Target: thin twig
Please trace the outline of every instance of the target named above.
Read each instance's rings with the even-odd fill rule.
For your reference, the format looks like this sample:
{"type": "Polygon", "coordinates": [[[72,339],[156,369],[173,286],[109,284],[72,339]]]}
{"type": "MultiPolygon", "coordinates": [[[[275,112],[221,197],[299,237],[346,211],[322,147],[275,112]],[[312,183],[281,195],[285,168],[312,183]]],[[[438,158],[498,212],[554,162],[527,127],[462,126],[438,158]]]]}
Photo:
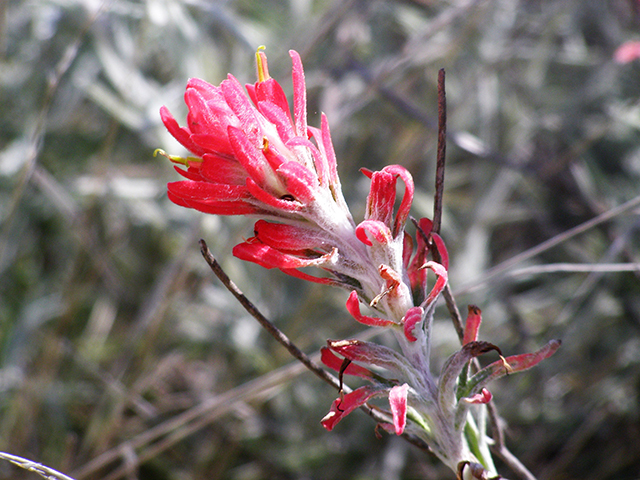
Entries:
{"type": "Polygon", "coordinates": [[[464,323],[462,317],[458,308],[451,288],[449,283],[447,283],[443,291],[443,295],[444,299],[452,320],[452,322],[460,341],[464,338],[464,323]]]}
{"type": "Polygon", "coordinates": [[[537,480],[536,478],[522,463],[512,452],[511,453],[503,443],[499,448],[497,444],[491,448],[494,453],[499,457],[516,473],[525,480],[537,480]]]}
{"type": "Polygon", "coordinates": [[[440,232],[442,216],[444,187],[445,164],[446,154],[446,124],[447,120],[446,103],[445,78],[445,71],[442,67],[438,73],[438,85],[437,89],[438,101],[438,128],[437,151],[437,159],[435,179],[435,189],[434,206],[433,225],[432,230],[436,233],[440,232]]]}
{"type": "Polygon", "coordinates": [[[468,293],[487,283],[490,280],[503,274],[512,267],[552,248],[619,215],[640,205],[640,195],[585,222],[575,227],[553,237],[548,240],[509,259],[495,266],[484,273],[481,278],[472,281],[456,290],[456,295],[468,293]]]}
{"type": "MultiPolygon", "coordinates": [[[[492,438],[493,438],[495,447],[499,450],[500,449],[505,448],[505,442],[503,429],[501,427],[500,423],[499,414],[496,406],[494,401],[489,401],[486,405],[489,418],[489,423],[491,427],[492,438]]],[[[476,357],[474,365],[478,370],[479,363],[476,357]]]]}
{"type": "Polygon", "coordinates": [[[227,275],[209,250],[205,241],[201,238],[200,243],[201,252],[211,269],[223,284],[234,296],[247,312],[255,318],[265,330],[281,344],[285,347],[290,354],[304,365],[317,376],[337,389],[341,388],[340,383],[336,377],[330,374],[312,360],[303,352],[280,330],[260,312],[256,306],[251,302],[227,275]]]}
{"type": "MultiPolygon", "coordinates": [[[[437,158],[434,201],[434,209],[432,231],[434,233],[439,234],[441,228],[444,190],[444,184],[447,134],[446,127],[447,116],[446,109],[445,70],[440,68],[438,76],[438,129],[437,158]]],[[[462,340],[464,335],[464,329],[461,315],[454,298],[450,285],[447,283],[444,289],[443,294],[447,307],[450,313],[455,330],[460,340],[462,340]]],[[[436,262],[442,262],[441,256],[434,243],[427,238],[424,238],[430,246],[431,254],[436,262]]],[[[422,235],[426,234],[418,228],[422,235]]]]}
{"type": "MultiPolygon", "coordinates": [[[[193,434],[232,410],[237,403],[254,401],[262,397],[269,391],[283,384],[303,371],[302,365],[296,362],[272,371],[267,374],[219,394],[206,399],[200,403],[131,438],[96,457],[73,473],[80,480],[91,476],[100,470],[122,458],[123,450],[132,449],[137,452],[138,463],[144,463],[180,441],[193,434]]],[[[109,474],[104,480],[122,478],[128,470],[129,466],[123,465],[109,474]]]]}
{"type": "Polygon", "coordinates": [[[24,458],[3,452],[0,452],[0,459],[4,459],[21,468],[35,473],[48,480],[58,479],[59,480],[72,480],[74,479],[46,466],[29,460],[24,458]]]}
{"type": "Polygon", "coordinates": [[[610,273],[633,272],[640,272],[640,263],[613,263],[591,264],[563,263],[557,263],[553,264],[539,265],[521,268],[509,272],[508,276],[512,277],[550,273],[610,273]]]}

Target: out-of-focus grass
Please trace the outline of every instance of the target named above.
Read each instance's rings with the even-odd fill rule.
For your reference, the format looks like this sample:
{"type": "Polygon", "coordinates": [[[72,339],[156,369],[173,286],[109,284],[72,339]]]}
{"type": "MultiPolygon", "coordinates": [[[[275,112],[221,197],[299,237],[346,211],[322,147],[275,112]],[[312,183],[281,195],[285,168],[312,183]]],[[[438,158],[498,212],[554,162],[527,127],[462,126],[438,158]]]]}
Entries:
{"type": "MultiPolygon", "coordinates": [[[[508,445],[540,479],[636,479],[640,465],[639,391],[640,387],[640,284],[637,273],[536,273],[485,277],[490,268],[640,194],[640,63],[616,65],[611,56],[619,44],[639,36],[640,8],[634,0],[477,1],[188,1],[161,0],[96,2],[6,1],[0,8],[0,407],[0,449],[43,463],[77,478],[206,479],[452,478],[436,461],[396,438],[376,439],[370,419],[356,413],[329,434],[318,424],[336,394],[299,368],[222,290],[199,255],[197,239],[203,236],[238,285],[309,354],[317,351],[327,338],[343,338],[359,331],[342,307],[347,295],[244,264],[229,255],[232,246],[251,233],[251,221],[208,217],[171,205],[163,186],[178,177],[164,159],[151,156],[156,147],[182,152],[160,125],[158,109],[163,103],[183,119],[182,93],[188,77],[197,76],[216,84],[230,71],[243,82],[254,82],[253,54],[257,45],[267,44],[271,72],[290,92],[288,48],[300,50],[305,61],[312,124],[323,110],[329,117],[345,191],[356,216],[361,215],[368,183],[357,171],[398,162],[412,171],[419,189],[413,215],[431,215],[435,152],[435,84],[438,68],[446,68],[450,131],[443,234],[452,254],[451,283],[461,307],[472,302],[483,308],[485,322],[480,335],[510,354],[536,348],[551,338],[563,338],[563,349],[535,369],[500,381],[491,388],[506,424],[508,445]]],[[[627,211],[522,263],[517,268],[559,263],[639,263],[638,208],[627,211]]],[[[436,326],[436,365],[457,347],[444,309],[436,326]]],[[[7,464],[0,464],[0,478],[34,478],[7,464]]]]}

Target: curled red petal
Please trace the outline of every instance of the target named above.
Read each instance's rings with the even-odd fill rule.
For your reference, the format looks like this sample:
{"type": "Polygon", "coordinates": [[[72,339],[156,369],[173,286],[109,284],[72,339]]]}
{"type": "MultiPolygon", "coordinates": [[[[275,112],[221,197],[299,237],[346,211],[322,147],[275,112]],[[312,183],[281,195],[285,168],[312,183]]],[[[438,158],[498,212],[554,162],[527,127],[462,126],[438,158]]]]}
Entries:
{"type": "Polygon", "coordinates": [[[192,134],[206,133],[208,131],[216,128],[216,119],[214,114],[210,109],[205,99],[197,89],[187,87],[184,94],[185,102],[189,106],[189,111],[187,117],[187,123],[192,134]]]}
{"type": "Polygon", "coordinates": [[[197,181],[180,181],[178,182],[171,182],[167,185],[168,189],[168,196],[171,201],[181,206],[192,208],[205,213],[224,215],[237,215],[261,213],[260,209],[248,202],[250,198],[249,193],[245,186],[226,185],[197,181]]]}
{"type": "Polygon", "coordinates": [[[205,152],[202,148],[195,144],[191,139],[191,133],[188,129],[181,127],[165,106],[161,106],[160,112],[161,120],[171,135],[188,150],[201,157],[205,152]]]}
{"type": "Polygon", "coordinates": [[[424,314],[424,309],[420,307],[411,307],[407,312],[403,318],[404,333],[406,338],[411,342],[417,341],[417,338],[414,334],[414,330],[416,326],[419,322],[423,320],[424,314]]]}
{"type": "MultiPolygon", "coordinates": [[[[328,367],[338,372],[342,370],[344,359],[340,358],[336,355],[327,347],[322,347],[321,352],[321,362],[328,367]]],[[[354,363],[350,363],[343,371],[344,374],[356,376],[363,378],[371,378],[373,375],[371,371],[361,366],[354,363]]]]}
{"type": "Polygon", "coordinates": [[[329,413],[322,419],[321,423],[329,432],[346,416],[359,407],[363,405],[372,398],[381,394],[379,389],[369,386],[364,386],[353,391],[341,398],[336,399],[332,405],[329,413]]]}
{"type": "Polygon", "coordinates": [[[468,305],[468,313],[465,325],[464,334],[463,338],[462,345],[466,345],[467,343],[478,340],[478,334],[482,319],[481,316],[481,310],[477,306],[473,305],[468,305]]]}
{"type": "Polygon", "coordinates": [[[370,326],[386,326],[395,325],[395,322],[388,320],[376,317],[372,317],[366,316],[361,314],[360,309],[360,304],[357,293],[354,289],[350,294],[346,304],[346,307],[349,312],[354,318],[357,322],[370,326]]]}
{"type": "Polygon", "coordinates": [[[191,77],[193,78],[188,79],[186,88],[192,88],[198,91],[208,102],[212,101],[219,102],[224,102],[220,89],[220,88],[205,81],[199,78],[191,77]]]}
{"type": "Polygon", "coordinates": [[[299,54],[295,50],[290,50],[289,53],[292,60],[292,80],[294,92],[294,118],[296,130],[298,136],[307,137],[307,105],[305,79],[303,65],[299,54]]]}
{"type": "MultiPolygon", "coordinates": [[[[399,165],[391,165],[383,168],[383,171],[393,174],[395,178],[400,177],[405,184],[405,191],[395,219],[393,233],[394,237],[404,230],[404,227],[408,217],[413,199],[415,186],[412,177],[408,170],[399,165]]],[[[395,179],[394,181],[394,190],[395,188],[395,179]]]]}
{"type": "Polygon", "coordinates": [[[432,233],[431,236],[432,240],[435,244],[438,252],[440,256],[440,262],[444,267],[447,271],[449,268],[449,257],[448,252],[443,239],[436,233],[432,233]]]}
{"type": "Polygon", "coordinates": [[[388,244],[392,239],[391,232],[389,228],[382,222],[374,220],[365,220],[356,227],[356,236],[360,241],[366,245],[371,246],[373,245],[367,233],[380,244],[388,244]]]}
{"type": "Polygon", "coordinates": [[[276,249],[264,244],[258,242],[252,243],[248,241],[237,245],[233,249],[233,255],[243,260],[256,263],[266,268],[293,269],[301,268],[311,266],[319,266],[329,262],[335,253],[334,251],[320,257],[308,258],[303,258],[293,255],[281,252],[276,249]]]}
{"type": "Polygon", "coordinates": [[[244,186],[246,182],[247,174],[243,167],[237,161],[214,154],[207,153],[203,156],[203,160],[200,166],[199,171],[202,179],[212,183],[244,186]]]}
{"type": "Polygon", "coordinates": [[[387,225],[391,230],[392,226],[393,209],[396,197],[395,182],[395,175],[384,171],[378,171],[372,173],[370,191],[367,199],[365,219],[379,221],[387,225]]]}
{"type": "Polygon", "coordinates": [[[448,280],[448,274],[444,266],[438,263],[431,261],[427,262],[422,268],[429,268],[435,273],[437,278],[435,283],[432,289],[427,298],[423,303],[426,309],[436,300],[445,287],[448,280]]]}
{"type": "Polygon", "coordinates": [[[492,398],[491,392],[485,388],[482,388],[481,392],[471,396],[463,398],[462,400],[470,404],[486,404],[490,402],[492,398]]]}
{"type": "Polygon", "coordinates": [[[394,386],[389,393],[389,401],[392,413],[395,432],[397,435],[401,435],[404,431],[406,424],[407,400],[409,385],[406,383],[400,386],[394,386]]]}
{"type": "Polygon", "coordinates": [[[326,243],[321,232],[309,229],[291,225],[274,223],[263,220],[259,220],[254,226],[254,235],[263,243],[280,250],[297,250],[314,249],[322,247],[326,243]]]}
{"type": "Polygon", "coordinates": [[[288,124],[292,125],[288,101],[286,96],[282,88],[278,82],[272,78],[270,78],[262,82],[257,82],[255,85],[255,96],[258,103],[266,101],[276,106],[279,110],[285,114],[288,119],[288,124]]]}
{"type": "Polygon", "coordinates": [[[229,158],[234,158],[235,154],[230,144],[228,137],[226,128],[223,129],[215,127],[217,128],[212,128],[202,133],[195,133],[191,135],[191,140],[200,148],[207,152],[225,156],[229,158]]]}

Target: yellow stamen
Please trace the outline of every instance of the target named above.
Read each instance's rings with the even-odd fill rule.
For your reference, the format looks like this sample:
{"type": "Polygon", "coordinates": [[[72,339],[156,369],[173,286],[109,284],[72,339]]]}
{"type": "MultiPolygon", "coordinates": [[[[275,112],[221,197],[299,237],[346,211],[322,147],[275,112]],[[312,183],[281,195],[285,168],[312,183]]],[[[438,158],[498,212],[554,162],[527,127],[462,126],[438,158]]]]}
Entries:
{"type": "Polygon", "coordinates": [[[385,290],[379,294],[374,297],[369,304],[370,307],[375,308],[380,301],[387,295],[392,291],[393,287],[392,287],[385,290]]]}
{"type": "Polygon", "coordinates": [[[270,78],[267,69],[266,69],[262,59],[261,52],[265,50],[266,48],[263,44],[257,48],[256,54],[256,58],[258,77],[258,82],[263,82],[270,78]]]}
{"type": "Polygon", "coordinates": [[[501,359],[507,375],[513,373],[513,369],[509,363],[507,361],[502,355],[500,355],[500,359],[501,359]]]}
{"type": "Polygon", "coordinates": [[[158,154],[165,157],[174,163],[181,164],[187,166],[192,163],[201,163],[203,158],[189,156],[185,158],[180,156],[172,155],[167,154],[163,149],[158,148],[152,153],[155,158],[158,154]]]}

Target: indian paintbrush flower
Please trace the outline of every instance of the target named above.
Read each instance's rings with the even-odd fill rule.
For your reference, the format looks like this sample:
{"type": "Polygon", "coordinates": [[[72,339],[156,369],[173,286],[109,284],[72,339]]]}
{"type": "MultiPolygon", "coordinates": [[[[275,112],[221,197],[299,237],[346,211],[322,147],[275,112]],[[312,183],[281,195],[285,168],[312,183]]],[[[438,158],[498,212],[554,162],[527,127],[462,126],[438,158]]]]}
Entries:
{"type": "Polygon", "coordinates": [[[335,154],[326,117],[322,114],[320,128],[308,126],[305,78],[300,56],[292,50],[293,114],[283,89],[269,74],[266,55],[260,48],[256,54],[258,81],[243,88],[231,74],[217,87],[197,78],[189,80],[184,97],[188,109],[187,126],[181,126],[164,106],[160,112],[165,127],[193,156],[168,156],[185,180],[167,184],[169,199],[178,205],[217,215],[248,215],[257,218],[252,237],[234,247],[234,256],[310,281],[340,286],[350,291],[345,307],[355,320],[365,325],[385,328],[394,332],[402,353],[385,346],[358,340],[330,340],[322,351],[322,363],[341,373],[366,378],[370,383],[336,399],[321,424],[329,430],[353,410],[376,397],[387,396],[391,408],[389,429],[399,435],[407,430],[425,440],[437,455],[456,472],[464,462],[496,472],[488,449],[470,411],[472,405],[490,402],[491,394],[485,387],[491,379],[532,367],[555,352],[560,343],[554,340],[535,353],[503,358],[472,374],[468,363],[477,356],[499,348],[477,339],[481,319],[478,307],[470,308],[462,349],[450,356],[438,378],[430,370],[430,348],[435,304],[447,284],[448,256],[443,240],[433,230],[430,219],[417,220],[415,238],[405,231],[415,191],[411,174],[402,166],[392,164],[379,171],[361,170],[372,181],[363,221],[356,225],[344,199],[338,174],[335,154]],[[404,193],[396,209],[396,194],[398,178],[404,183],[404,193]],[[325,272],[317,277],[299,269],[316,266],[325,272]],[[361,302],[376,313],[375,317],[362,313],[361,302]],[[438,251],[438,262],[431,258],[430,244],[438,251]],[[429,288],[428,271],[434,272],[436,280],[429,288]]]}

